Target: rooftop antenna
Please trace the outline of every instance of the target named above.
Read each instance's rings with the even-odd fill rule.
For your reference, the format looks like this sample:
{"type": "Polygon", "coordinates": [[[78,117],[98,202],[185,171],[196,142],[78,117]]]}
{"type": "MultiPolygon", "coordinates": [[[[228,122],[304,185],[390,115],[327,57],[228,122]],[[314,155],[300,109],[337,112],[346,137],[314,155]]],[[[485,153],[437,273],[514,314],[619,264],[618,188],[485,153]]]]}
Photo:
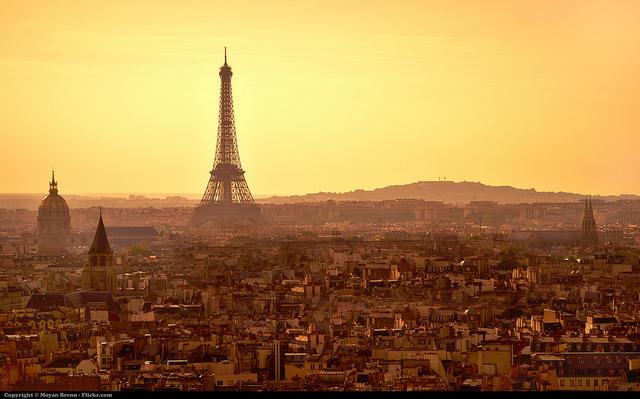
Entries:
{"type": "Polygon", "coordinates": [[[225,45],[224,49],[225,65],[227,65],[227,48],[225,45]]]}

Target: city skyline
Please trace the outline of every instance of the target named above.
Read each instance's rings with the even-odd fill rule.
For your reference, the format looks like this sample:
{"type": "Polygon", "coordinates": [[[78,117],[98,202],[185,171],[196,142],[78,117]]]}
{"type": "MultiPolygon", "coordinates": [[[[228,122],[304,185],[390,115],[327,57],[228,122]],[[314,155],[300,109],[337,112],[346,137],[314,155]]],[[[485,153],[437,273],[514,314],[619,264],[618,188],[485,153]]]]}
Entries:
{"type": "Polygon", "coordinates": [[[222,47],[228,46],[236,74],[236,122],[248,180],[258,196],[350,191],[425,180],[481,181],[486,184],[608,195],[640,193],[640,182],[633,173],[640,165],[633,155],[640,119],[633,111],[639,97],[638,3],[618,1],[614,7],[602,1],[522,4],[494,1],[480,9],[458,4],[405,2],[401,8],[381,3],[366,8],[350,3],[337,15],[331,5],[279,3],[270,7],[192,2],[192,7],[156,5],[151,16],[143,6],[110,6],[67,2],[72,8],[40,2],[37,7],[9,1],[2,4],[3,60],[0,65],[2,117],[0,146],[17,150],[4,152],[5,164],[17,166],[0,170],[0,192],[41,192],[52,164],[59,170],[68,193],[128,192],[201,192],[215,147],[218,93],[217,71],[222,47]]]}
{"type": "Polygon", "coordinates": [[[267,394],[317,392],[430,392],[640,392],[640,159],[636,153],[640,142],[640,2],[636,0],[457,0],[384,0],[166,1],[7,0],[0,2],[0,284],[0,390],[7,397],[71,397],[259,392],[267,394]]]}

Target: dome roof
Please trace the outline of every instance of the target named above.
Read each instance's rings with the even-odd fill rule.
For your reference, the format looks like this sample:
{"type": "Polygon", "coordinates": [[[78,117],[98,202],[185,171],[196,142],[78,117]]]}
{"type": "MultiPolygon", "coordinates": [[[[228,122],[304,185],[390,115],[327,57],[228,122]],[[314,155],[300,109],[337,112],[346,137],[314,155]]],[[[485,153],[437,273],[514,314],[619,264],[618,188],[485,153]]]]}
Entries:
{"type": "Polygon", "coordinates": [[[42,199],[40,206],[40,208],[47,209],[68,209],[68,206],[66,202],[63,197],[56,193],[51,193],[42,199]]]}
{"type": "Polygon", "coordinates": [[[49,195],[43,198],[40,205],[40,209],[68,209],[68,206],[66,202],[63,197],[58,194],[57,184],[53,171],[52,172],[52,181],[50,182],[50,186],[49,195]]]}

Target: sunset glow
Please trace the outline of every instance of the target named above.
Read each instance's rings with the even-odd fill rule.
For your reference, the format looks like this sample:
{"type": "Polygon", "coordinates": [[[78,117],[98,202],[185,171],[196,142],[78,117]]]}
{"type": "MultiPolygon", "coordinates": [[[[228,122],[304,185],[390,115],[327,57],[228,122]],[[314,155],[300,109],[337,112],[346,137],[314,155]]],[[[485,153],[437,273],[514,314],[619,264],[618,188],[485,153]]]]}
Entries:
{"type": "Polygon", "coordinates": [[[463,180],[544,190],[600,194],[639,193],[640,99],[640,1],[482,1],[483,7],[469,7],[477,1],[350,1],[233,1],[4,1],[0,3],[0,142],[3,163],[0,169],[0,192],[45,192],[52,165],[64,193],[203,193],[214,156],[218,118],[219,78],[224,46],[228,46],[233,83],[238,143],[247,180],[255,196],[373,188],[422,180],[463,180]]]}

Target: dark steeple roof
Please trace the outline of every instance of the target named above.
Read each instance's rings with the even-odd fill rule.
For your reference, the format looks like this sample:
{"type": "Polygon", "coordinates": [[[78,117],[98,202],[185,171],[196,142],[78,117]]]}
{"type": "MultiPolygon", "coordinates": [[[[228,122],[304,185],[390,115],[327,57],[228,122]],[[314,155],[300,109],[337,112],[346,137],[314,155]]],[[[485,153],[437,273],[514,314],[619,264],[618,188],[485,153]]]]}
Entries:
{"type": "Polygon", "coordinates": [[[101,212],[97,228],[94,237],[92,245],[89,251],[89,254],[101,254],[112,253],[108,240],[102,217],[101,212]]]}
{"type": "Polygon", "coordinates": [[[596,222],[594,216],[592,204],[591,197],[585,198],[585,204],[583,220],[582,227],[582,238],[584,246],[593,246],[598,244],[598,238],[596,222]]]}

